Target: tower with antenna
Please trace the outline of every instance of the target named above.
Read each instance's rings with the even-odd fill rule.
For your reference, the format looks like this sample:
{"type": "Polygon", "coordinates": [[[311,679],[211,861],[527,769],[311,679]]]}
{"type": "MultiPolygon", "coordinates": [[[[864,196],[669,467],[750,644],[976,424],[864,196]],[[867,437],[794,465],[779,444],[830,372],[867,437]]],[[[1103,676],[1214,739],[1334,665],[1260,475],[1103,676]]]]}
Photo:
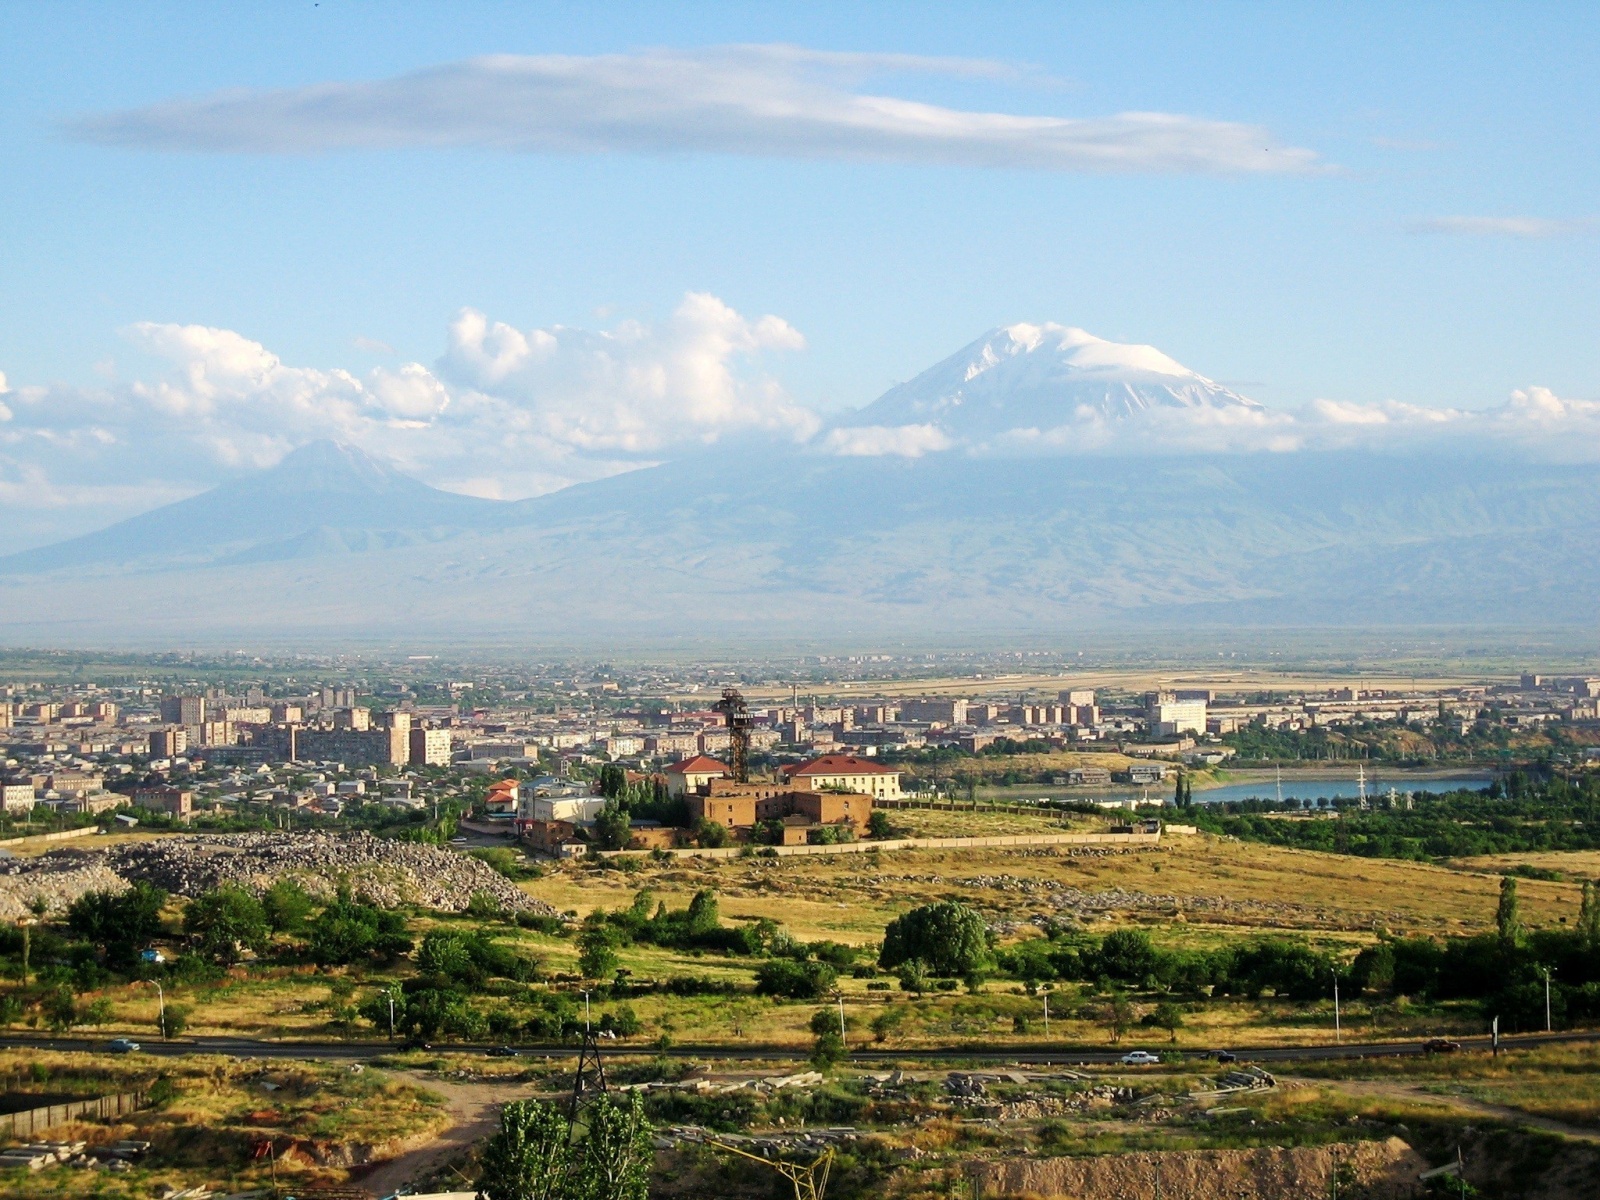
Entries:
{"type": "Polygon", "coordinates": [[[743,784],[748,782],[748,755],[750,728],[753,721],[744,698],[738,688],[730,686],[723,689],[722,699],[712,706],[714,710],[723,714],[730,737],[730,764],[733,783],[743,784]]]}

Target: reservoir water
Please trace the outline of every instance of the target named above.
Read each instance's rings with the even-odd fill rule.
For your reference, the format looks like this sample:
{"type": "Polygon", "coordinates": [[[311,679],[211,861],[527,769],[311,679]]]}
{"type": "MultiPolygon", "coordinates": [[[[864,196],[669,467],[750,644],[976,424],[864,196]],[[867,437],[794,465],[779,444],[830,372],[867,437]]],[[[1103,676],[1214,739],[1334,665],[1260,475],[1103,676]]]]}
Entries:
{"type": "MultiPolygon", "coordinates": [[[[1366,780],[1366,794],[1370,801],[1386,797],[1391,787],[1399,794],[1424,792],[1439,793],[1460,790],[1485,790],[1491,781],[1487,774],[1470,774],[1418,777],[1401,772],[1369,773],[1366,780]]],[[[1360,793],[1358,782],[1355,778],[1332,778],[1312,779],[1301,776],[1285,776],[1282,783],[1282,795],[1285,800],[1313,801],[1337,799],[1356,799],[1360,793]]],[[[1229,784],[1217,788],[1194,791],[1194,800],[1200,803],[1222,803],[1252,799],[1276,800],[1278,792],[1277,780],[1268,778],[1229,784]]]]}

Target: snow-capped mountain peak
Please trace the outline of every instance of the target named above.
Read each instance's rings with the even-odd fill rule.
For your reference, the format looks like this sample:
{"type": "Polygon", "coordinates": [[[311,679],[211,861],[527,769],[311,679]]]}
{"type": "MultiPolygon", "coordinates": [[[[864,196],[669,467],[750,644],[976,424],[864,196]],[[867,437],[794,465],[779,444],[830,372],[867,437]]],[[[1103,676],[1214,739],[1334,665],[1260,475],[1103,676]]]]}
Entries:
{"type": "Polygon", "coordinates": [[[857,414],[851,424],[872,425],[936,424],[950,434],[977,438],[1019,428],[1047,429],[1091,417],[1116,418],[1158,408],[1262,408],[1256,402],[1194,372],[1152,346],[1111,342],[1079,328],[1051,323],[1020,323],[996,329],[909,381],[894,388],[857,414]]]}

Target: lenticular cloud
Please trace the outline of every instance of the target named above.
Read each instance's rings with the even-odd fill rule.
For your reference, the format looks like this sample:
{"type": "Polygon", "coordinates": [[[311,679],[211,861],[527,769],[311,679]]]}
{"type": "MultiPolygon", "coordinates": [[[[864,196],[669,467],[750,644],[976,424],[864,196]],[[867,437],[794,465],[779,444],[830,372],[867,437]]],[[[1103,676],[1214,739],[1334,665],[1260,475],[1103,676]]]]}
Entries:
{"type": "Polygon", "coordinates": [[[1006,74],[1005,67],[979,60],[829,53],[771,45],[592,56],[485,56],[378,81],[325,83],[292,89],[232,91],[81,118],[67,127],[73,137],[106,145],[197,152],[298,153],[368,149],[473,147],[523,153],[705,153],[1059,171],[1254,174],[1301,173],[1323,169],[1314,151],[1283,144],[1260,126],[1164,112],[1130,112],[1098,117],[1043,116],[955,109],[853,87],[862,77],[910,71],[961,76],[1006,74]]]}

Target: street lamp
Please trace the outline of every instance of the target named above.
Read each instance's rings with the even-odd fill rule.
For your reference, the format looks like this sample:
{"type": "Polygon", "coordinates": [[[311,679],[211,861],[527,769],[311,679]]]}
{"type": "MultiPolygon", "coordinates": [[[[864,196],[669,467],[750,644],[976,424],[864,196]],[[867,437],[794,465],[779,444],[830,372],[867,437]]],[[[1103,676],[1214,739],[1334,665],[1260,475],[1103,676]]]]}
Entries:
{"type": "Polygon", "coordinates": [[[1544,967],[1543,971],[1545,983],[1545,999],[1546,1033],[1552,1032],[1551,1007],[1551,978],[1552,968],[1544,967]]]}
{"type": "Polygon", "coordinates": [[[590,1000],[591,992],[587,990],[581,992],[585,1002],[585,1027],[587,1033],[590,1029],[590,1000]]]}
{"type": "Polygon", "coordinates": [[[164,992],[159,982],[154,980],[146,980],[145,982],[155,987],[158,993],[158,1002],[159,1010],[158,1025],[162,1041],[167,1041],[167,1029],[165,1021],[164,1002],[164,992]]]}
{"type": "Polygon", "coordinates": [[[1337,973],[1333,974],[1333,994],[1335,1010],[1335,1021],[1336,1043],[1342,1042],[1340,1003],[1337,973]]]}

